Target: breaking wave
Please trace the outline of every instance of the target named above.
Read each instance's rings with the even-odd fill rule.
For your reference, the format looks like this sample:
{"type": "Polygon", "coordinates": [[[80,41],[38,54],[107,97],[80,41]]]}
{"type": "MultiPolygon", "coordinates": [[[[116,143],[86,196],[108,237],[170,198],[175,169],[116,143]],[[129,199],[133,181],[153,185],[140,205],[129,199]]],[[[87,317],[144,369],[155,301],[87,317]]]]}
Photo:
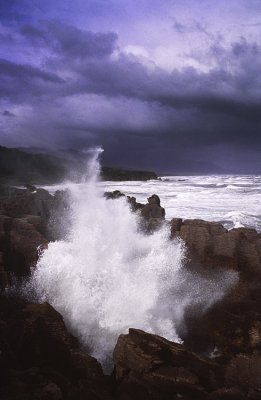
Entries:
{"type": "Polygon", "coordinates": [[[186,252],[183,244],[179,239],[169,240],[169,229],[165,227],[151,235],[146,235],[141,232],[139,226],[139,217],[131,212],[125,199],[106,200],[97,182],[99,171],[99,159],[102,149],[95,149],[91,152],[88,168],[87,181],[79,185],[69,184],[72,202],[72,215],[69,235],[63,240],[50,243],[47,249],[42,253],[32,277],[31,284],[36,292],[39,301],[47,301],[62,314],[68,327],[88,350],[106,366],[110,361],[112,352],[119,334],[127,332],[130,327],[139,328],[149,332],[155,333],[174,341],[180,342],[178,331],[188,306],[200,304],[204,309],[222,297],[235,280],[234,274],[223,271],[215,275],[215,279],[204,279],[185,271],[183,266],[185,261],[186,252]]]}

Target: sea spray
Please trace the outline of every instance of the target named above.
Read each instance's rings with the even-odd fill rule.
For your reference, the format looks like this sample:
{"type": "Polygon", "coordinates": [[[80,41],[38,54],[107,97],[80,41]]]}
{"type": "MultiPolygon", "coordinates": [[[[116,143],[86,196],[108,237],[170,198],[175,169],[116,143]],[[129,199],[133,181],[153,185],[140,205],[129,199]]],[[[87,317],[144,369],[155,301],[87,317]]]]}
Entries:
{"type": "Polygon", "coordinates": [[[62,314],[68,327],[80,340],[83,345],[106,366],[109,361],[118,336],[122,333],[126,333],[130,327],[138,328],[161,335],[173,341],[180,341],[176,328],[182,323],[185,310],[190,304],[201,304],[205,308],[223,296],[224,292],[233,283],[234,275],[221,273],[214,281],[198,278],[184,271],[185,251],[184,245],[179,239],[169,241],[169,232],[166,226],[152,235],[144,235],[139,228],[139,217],[131,212],[125,199],[106,200],[97,184],[99,169],[98,157],[102,150],[98,149],[91,153],[88,168],[88,180],[80,185],[70,185],[72,204],[72,214],[70,232],[67,239],[50,243],[47,249],[42,253],[32,277],[31,284],[37,294],[39,301],[48,301],[62,314]]]}

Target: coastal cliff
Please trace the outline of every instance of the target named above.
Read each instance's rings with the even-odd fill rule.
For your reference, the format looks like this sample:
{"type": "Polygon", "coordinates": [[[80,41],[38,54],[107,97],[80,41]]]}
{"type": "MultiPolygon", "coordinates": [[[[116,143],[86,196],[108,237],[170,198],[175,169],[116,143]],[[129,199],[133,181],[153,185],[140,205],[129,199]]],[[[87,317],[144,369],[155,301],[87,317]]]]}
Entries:
{"type": "MultiPolygon", "coordinates": [[[[126,198],[132,210],[140,216],[141,226],[147,234],[151,234],[163,224],[168,228],[170,238],[177,238],[185,243],[187,251],[186,269],[202,276],[211,276],[221,269],[236,271],[238,279],[234,287],[219,301],[203,312],[187,307],[184,324],[179,332],[184,344],[173,343],[161,337],[129,327],[129,334],[119,336],[113,355],[114,371],[110,377],[103,374],[100,364],[84,350],[80,346],[77,339],[68,332],[62,317],[49,303],[39,304],[32,303],[9,290],[13,284],[28,278],[38,259],[40,250],[48,246],[48,241],[60,238],[61,233],[51,228],[59,222],[66,220],[70,205],[67,192],[58,192],[53,196],[44,190],[29,186],[25,189],[3,188],[0,197],[0,298],[0,366],[3,372],[0,387],[1,398],[5,400],[14,399],[117,399],[122,400],[203,399],[215,400],[222,399],[259,399],[261,395],[261,358],[260,354],[261,340],[260,306],[261,248],[261,234],[254,230],[241,228],[228,231],[220,224],[199,220],[174,219],[169,222],[164,219],[164,210],[157,195],[151,196],[146,205],[137,203],[135,198],[126,198]]],[[[105,194],[108,199],[123,197],[122,193],[105,194]]]]}
{"type": "MultiPolygon", "coordinates": [[[[62,182],[63,180],[68,179],[76,182],[81,181],[82,177],[86,174],[86,156],[78,153],[71,157],[61,157],[48,154],[28,153],[15,148],[7,148],[0,145],[0,184],[19,185],[24,185],[25,183],[36,184],[50,184],[62,182]]],[[[135,180],[144,180],[157,179],[156,172],[146,171],[128,170],[103,166],[101,169],[101,179],[114,181],[135,180]]]]}

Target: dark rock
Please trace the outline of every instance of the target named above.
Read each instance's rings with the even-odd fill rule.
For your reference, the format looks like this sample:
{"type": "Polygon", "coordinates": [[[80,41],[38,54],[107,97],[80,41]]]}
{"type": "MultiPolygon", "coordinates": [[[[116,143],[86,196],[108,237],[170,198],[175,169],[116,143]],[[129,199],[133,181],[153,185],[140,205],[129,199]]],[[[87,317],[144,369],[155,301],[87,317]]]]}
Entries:
{"type": "Polygon", "coordinates": [[[127,200],[130,206],[132,211],[134,212],[142,210],[145,206],[146,205],[137,202],[135,197],[127,196],[127,200]]]}
{"type": "Polygon", "coordinates": [[[125,197],[125,195],[121,192],[118,190],[116,190],[112,192],[106,192],[104,193],[104,197],[107,199],[117,199],[123,197],[125,197]]]}
{"type": "Polygon", "coordinates": [[[230,388],[223,388],[216,391],[212,392],[210,396],[210,400],[245,400],[246,398],[244,394],[237,388],[232,388],[234,387],[230,388]]]}
{"type": "MultiPolygon", "coordinates": [[[[132,211],[135,212],[141,210],[145,207],[145,205],[137,202],[135,197],[127,196],[127,201],[129,204],[132,211]]],[[[106,192],[104,193],[104,197],[107,199],[117,199],[125,196],[123,193],[118,190],[116,190],[112,192],[106,192]]]]}
{"type": "Polygon", "coordinates": [[[171,233],[172,237],[178,236],[182,238],[188,247],[190,257],[194,262],[198,262],[209,267],[223,267],[235,269],[239,271],[243,271],[250,274],[256,273],[261,274],[261,235],[254,230],[245,228],[226,230],[221,224],[199,220],[187,220],[173,219],[171,222],[171,233]]]}
{"type": "MultiPolygon", "coordinates": [[[[19,218],[13,218],[5,216],[0,216],[0,250],[2,253],[1,262],[2,268],[2,272],[5,276],[4,281],[6,282],[7,274],[14,274],[17,276],[24,276],[30,274],[30,269],[38,260],[40,248],[45,248],[47,245],[47,241],[43,235],[36,229],[34,224],[27,222],[26,217],[25,219],[19,218]]],[[[33,221],[37,225],[40,221],[33,221]]]]}
{"type": "Polygon", "coordinates": [[[141,212],[141,214],[146,220],[155,219],[164,219],[165,217],[165,209],[160,206],[160,200],[158,196],[155,194],[148,198],[148,202],[143,208],[141,212]]]}
{"type": "Polygon", "coordinates": [[[49,216],[51,206],[53,201],[53,197],[46,190],[42,189],[38,189],[32,192],[30,190],[10,188],[6,188],[1,190],[0,197],[0,208],[4,210],[5,215],[15,218],[23,217],[25,215],[31,215],[38,216],[42,217],[44,223],[47,221],[49,216]]]}
{"type": "Polygon", "coordinates": [[[24,276],[30,274],[30,268],[36,264],[39,256],[39,250],[46,248],[49,240],[54,240],[61,239],[66,233],[70,224],[70,201],[68,193],[65,191],[56,192],[53,197],[45,189],[38,189],[30,187],[33,191],[29,190],[4,187],[0,190],[0,207],[3,211],[0,215],[0,252],[2,252],[2,260],[0,266],[0,287],[6,286],[6,281],[10,279],[10,274],[14,273],[17,276],[24,276]]]}
{"type": "Polygon", "coordinates": [[[34,186],[29,184],[24,185],[25,189],[26,188],[31,192],[36,192],[37,190],[38,189],[34,186]]]}
{"type": "Polygon", "coordinates": [[[220,268],[237,270],[238,274],[238,281],[231,290],[227,292],[223,299],[216,303],[202,315],[191,307],[187,308],[185,315],[186,330],[181,333],[186,347],[201,354],[212,355],[219,363],[226,363],[235,356],[241,353],[248,355],[255,351],[260,350],[261,338],[260,312],[261,294],[260,282],[261,272],[261,259],[260,252],[261,248],[260,235],[254,230],[245,228],[226,230],[221,224],[199,220],[188,220],[172,219],[171,224],[171,237],[179,237],[183,239],[187,247],[187,267],[195,273],[210,277],[214,275],[214,270],[220,271],[220,268]]]}
{"type": "Polygon", "coordinates": [[[208,392],[216,390],[223,385],[223,371],[221,366],[211,361],[198,356],[195,354],[187,351],[182,345],[170,342],[164,338],[146,333],[142,331],[134,329],[130,329],[128,335],[120,335],[113,356],[115,367],[115,378],[119,386],[119,394],[120,398],[135,398],[133,397],[125,397],[126,392],[132,391],[136,399],[163,399],[176,398],[175,396],[179,395],[186,399],[204,399],[208,398],[208,392]]]}
{"type": "Polygon", "coordinates": [[[239,355],[232,359],[226,369],[225,382],[227,387],[234,386],[239,387],[245,395],[247,399],[256,400],[261,398],[261,355],[254,354],[252,355],[239,355]]]}
{"type": "Polygon", "coordinates": [[[43,387],[42,392],[42,400],[62,400],[63,397],[61,389],[57,385],[53,383],[50,383],[43,387]]]}
{"type": "Polygon", "coordinates": [[[38,400],[80,399],[87,398],[100,400],[105,399],[111,399],[111,386],[108,378],[104,376],[100,364],[92,357],[81,350],[76,338],[69,334],[64,324],[62,316],[47,303],[43,304],[26,304],[22,299],[2,296],[0,300],[0,318],[2,322],[0,326],[0,366],[4,372],[4,379],[0,381],[0,396],[2,400],[21,399],[38,400]]]}
{"type": "Polygon", "coordinates": [[[158,196],[154,194],[152,196],[148,198],[148,202],[141,210],[141,215],[143,219],[142,226],[144,231],[151,232],[153,232],[161,227],[163,222],[165,218],[165,210],[164,208],[160,206],[160,200],[158,196]]]}
{"type": "Polygon", "coordinates": [[[183,221],[182,220],[181,218],[173,218],[171,221],[171,235],[172,237],[176,237],[178,232],[179,232],[183,221]]]}

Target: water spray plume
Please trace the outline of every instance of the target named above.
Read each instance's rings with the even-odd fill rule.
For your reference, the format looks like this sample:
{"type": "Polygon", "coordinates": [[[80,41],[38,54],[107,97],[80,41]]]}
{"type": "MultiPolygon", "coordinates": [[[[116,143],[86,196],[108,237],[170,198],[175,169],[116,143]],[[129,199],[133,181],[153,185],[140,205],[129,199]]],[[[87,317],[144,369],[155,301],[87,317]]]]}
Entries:
{"type": "Polygon", "coordinates": [[[68,327],[80,340],[83,345],[106,366],[110,361],[113,349],[119,334],[127,332],[130,327],[143,329],[148,332],[155,333],[174,341],[180,341],[176,328],[182,323],[185,310],[189,304],[198,303],[208,306],[214,301],[222,297],[224,292],[231,284],[234,278],[232,275],[227,275],[224,281],[224,274],[213,285],[184,274],[183,267],[185,252],[183,243],[178,240],[169,240],[169,233],[166,227],[149,236],[141,233],[139,229],[139,217],[131,212],[125,199],[105,200],[96,183],[100,169],[99,157],[103,150],[99,148],[88,151],[88,181],[81,185],[72,184],[70,188],[72,195],[73,220],[68,239],[51,243],[41,256],[31,281],[40,301],[48,301],[62,314],[68,327]],[[206,289],[206,283],[210,288],[209,293],[206,289]]]}
{"type": "Polygon", "coordinates": [[[82,183],[88,182],[89,183],[93,183],[97,181],[99,177],[100,171],[100,166],[99,159],[100,155],[105,151],[102,147],[94,147],[83,151],[84,154],[86,154],[87,161],[86,166],[86,172],[82,177],[82,183]]]}

